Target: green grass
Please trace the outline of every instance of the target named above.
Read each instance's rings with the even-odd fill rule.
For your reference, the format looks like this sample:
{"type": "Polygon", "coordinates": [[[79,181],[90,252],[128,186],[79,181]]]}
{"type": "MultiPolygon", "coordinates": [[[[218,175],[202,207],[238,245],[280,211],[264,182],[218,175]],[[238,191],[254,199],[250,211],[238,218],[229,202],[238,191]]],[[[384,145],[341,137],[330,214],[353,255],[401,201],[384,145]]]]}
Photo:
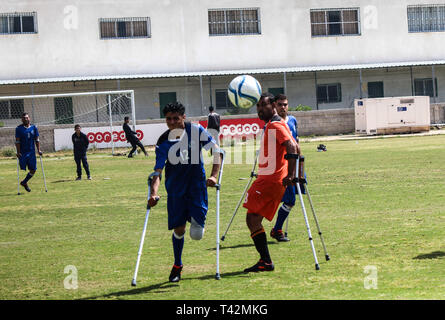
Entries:
{"type": "MultiPolygon", "coordinates": [[[[153,149],[148,159],[141,156],[131,159],[98,152],[88,155],[93,181],[75,181],[75,163],[69,152],[45,155],[44,162],[48,193],[44,192],[41,168],[29,184],[33,192],[17,195],[16,159],[0,158],[0,299],[186,299],[190,300],[311,299],[445,299],[445,293],[445,135],[431,136],[322,142],[327,146],[328,152],[316,152],[317,142],[302,142],[301,147],[305,158],[310,192],[331,259],[326,263],[308,201],[306,207],[321,268],[316,271],[299,202],[290,214],[289,243],[277,243],[268,237],[270,250],[276,269],[272,273],[243,274],[242,270],[256,262],[258,257],[245,223],[245,210],[241,207],[221,248],[221,281],[215,281],[215,189],[209,190],[209,210],[204,240],[192,241],[187,232],[183,256],[183,278],[179,284],[167,283],[173,259],[171,232],[167,230],[166,195],[162,186],[160,204],[151,210],[136,288],[130,286],[145,215],[147,189],[146,180],[154,165],[153,149]],[[78,288],[69,290],[64,288],[65,266],[76,266],[78,273],[78,288]],[[366,266],[377,267],[377,289],[364,289],[366,266]]],[[[247,181],[253,164],[225,164],[221,196],[221,236],[225,230],[247,181]]],[[[237,147],[235,153],[254,150],[251,146],[244,148],[237,147]]],[[[268,234],[274,224],[266,221],[264,225],[268,234]]]]}

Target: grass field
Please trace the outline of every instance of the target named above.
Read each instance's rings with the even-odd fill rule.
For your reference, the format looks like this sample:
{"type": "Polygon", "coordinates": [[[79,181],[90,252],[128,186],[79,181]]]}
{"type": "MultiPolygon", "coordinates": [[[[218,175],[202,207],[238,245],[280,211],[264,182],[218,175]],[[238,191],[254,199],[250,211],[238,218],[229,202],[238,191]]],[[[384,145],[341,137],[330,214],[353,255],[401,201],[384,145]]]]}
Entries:
{"type": "MultiPolygon", "coordinates": [[[[245,209],[240,209],[221,248],[221,280],[215,281],[215,189],[209,190],[209,210],[204,240],[194,241],[186,234],[183,256],[183,279],[177,284],[168,283],[168,277],[173,261],[171,231],[167,230],[166,199],[165,188],[161,188],[161,201],[150,213],[146,238],[136,287],[130,287],[145,215],[147,188],[146,180],[154,165],[153,149],[147,159],[140,155],[133,159],[117,157],[101,152],[88,155],[93,181],[75,181],[75,164],[70,153],[45,154],[44,163],[48,192],[44,192],[41,169],[30,182],[31,194],[21,189],[22,195],[17,195],[16,159],[3,157],[0,161],[0,299],[113,299],[186,300],[231,299],[239,300],[312,299],[445,299],[445,135],[338,141],[302,142],[310,191],[331,260],[326,263],[308,201],[306,205],[321,269],[316,271],[299,202],[290,213],[289,236],[292,242],[278,243],[268,236],[270,253],[275,264],[275,272],[245,275],[242,270],[256,262],[258,257],[245,224],[245,209]],[[73,275],[72,265],[77,271],[77,289],[66,289],[64,280],[73,275]],[[316,147],[320,142],[327,146],[328,152],[317,152],[316,147]]],[[[225,164],[221,195],[221,236],[225,230],[249,176],[252,164],[225,164]]],[[[264,222],[267,235],[274,223],[264,222]]],[[[237,145],[234,152],[245,152],[237,145]]]]}

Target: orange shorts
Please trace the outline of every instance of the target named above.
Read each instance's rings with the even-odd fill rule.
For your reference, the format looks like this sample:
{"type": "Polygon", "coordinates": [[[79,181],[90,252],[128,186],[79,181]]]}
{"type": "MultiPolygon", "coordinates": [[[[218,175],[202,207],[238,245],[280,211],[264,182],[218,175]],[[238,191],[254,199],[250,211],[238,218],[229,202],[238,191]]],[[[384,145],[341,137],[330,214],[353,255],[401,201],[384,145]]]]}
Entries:
{"type": "Polygon", "coordinates": [[[248,213],[254,213],[258,214],[262,216],[271,222],[280,204],[283,196],[286,189],[280,182],[274,182],[268,181],[264,179],[258,178],[251,186],[247,192],[245,200],[243,207],[248,209],[248,213]]]}

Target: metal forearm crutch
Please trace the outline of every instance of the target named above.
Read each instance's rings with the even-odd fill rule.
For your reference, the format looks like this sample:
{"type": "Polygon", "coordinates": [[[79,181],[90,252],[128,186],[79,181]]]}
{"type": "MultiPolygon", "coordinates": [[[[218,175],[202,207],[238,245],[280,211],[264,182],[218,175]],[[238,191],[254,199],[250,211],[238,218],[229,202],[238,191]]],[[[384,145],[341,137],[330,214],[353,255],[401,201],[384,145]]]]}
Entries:
{"type": "Polygon", "coordinates": [[[148,177],[148,189],[147,204],[147,208],[146,212],[144,225],[142,234],[141,238],[138,252],[136,265],[134,275],[131,284],[132,286],[136,286],[136,279],[137,277],[140,260],[142,253],[145,236],[147,225],[148,220],[149,216],[150,208],[148,204],[148,200],[150,199],[151,186],[152,178],[155,175],[157,174],[153,173],[148,177]]]}
{"type": "MultiPolygon", "coordinates": [[[[299,183],[300,181],[299,177],[298,177],[293,181],[296,182],[296,186],[301,205],[304,218],[307,230],[310,243],[315,262],[315,269],[318,270],[320,269],[313,241],[309,224],[303,199],[299,183]]],[[[298,171],[299,165],[299,158],[298,156],[296,165],[298,171]]]]}
{"type": "Polygon", "coordinates": [[[250,176],[250,179],[246,185],[244,189],[244,191],[236,207],[229,223],[224,234],[221,239],[223,242],[227,233],[239,208],[241,203],[243,200],[250,185],[251,184],[254,177],[255,177],[256,179],[257,175],[255,172],[255,170],[259,154],[259,153],[261,151],[257,150],[255,159],[250,176]]]}
{"type": "Polygon", "coordinates": [[[19,158],[17,158],[17,182],[18,180],[17,189],[18,187],[17,192],[18,190],[17,194],[20,195],[20,181],[19,166],[19,158]]]}
{"type": "Polygon", "coordinates": [[[225,153],[224,149],[219,149],[220,153],[222,157],[221,166],[219,172],[218,180],[216,186],[215,184],[216,190],[216,272],[215,279],[218,280],[220,279],[219,262],[220,241],[219,237],[219,233],[220,211],[220,193],[221,183],[223,172],[225,153]]]}
{"type": "Polygon", "coordinates": [[[42,156],[40,155],[39,154],[41,166],[43,177],[44,182],[45,192],[48,192],[46,184],[46,180],[43,166],[42,156]]]}

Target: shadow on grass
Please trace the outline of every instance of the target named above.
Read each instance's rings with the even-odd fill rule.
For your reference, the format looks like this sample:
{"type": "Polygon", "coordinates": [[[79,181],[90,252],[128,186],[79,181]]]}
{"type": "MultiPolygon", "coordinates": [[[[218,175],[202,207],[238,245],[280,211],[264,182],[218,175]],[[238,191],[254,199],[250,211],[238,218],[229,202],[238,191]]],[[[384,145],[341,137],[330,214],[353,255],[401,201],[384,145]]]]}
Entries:
{"type": "Polygon", "coordinates": [[[441,251],[436,251],[426,254],[422,254],[415,257],[412,259],[434,259],[442,257],[445,257],[445,252],[441,251]]]}
{"type": "MultiPolygon", "coordinates": [[[[147,293],[165,293],[167,289],[180,286],[176,283],[171,283],[166,281],[161,283],[152,285],[147,287],[135,288],[130,290],[124,291],[115,292],[103,295],[97,296],[88,297],[79,299],[77,300],[91,300],[111,298],[117,298],[127,296],[137,295],[147,293]]],[[[215,275],[206,275],[198,277],[182,277],[181,282],[192,280],[208,280],[215,279],[215,275]]],[[[238,272],[221,273],[221,278],[237,276],[242,275],[248,275],[242,271],[236,271],[238,272]]]]}
{"type": "MultiPolygon", "coordinates": [[[[223,243],[220,242],[220,250],[229,249],[234,249],[248,247],[254,247],[254,243],[246,244],[240,244],[232,246],[223,246],[223,243]]],[[[268,245],[274,245],[278,243],[276,242],[270,241],[269,240],[268,245]]],[[[216,248],[210,248],[206,249],[209,250],[216,251],[216,248]]]]}
{"type": "Polygon", "coordinates": [[[75,180],[73,179],[69,180],[67,179],[63,180],[58,180],[50,182],[52,183],[56,183],[71,182],[75,180]]]}

